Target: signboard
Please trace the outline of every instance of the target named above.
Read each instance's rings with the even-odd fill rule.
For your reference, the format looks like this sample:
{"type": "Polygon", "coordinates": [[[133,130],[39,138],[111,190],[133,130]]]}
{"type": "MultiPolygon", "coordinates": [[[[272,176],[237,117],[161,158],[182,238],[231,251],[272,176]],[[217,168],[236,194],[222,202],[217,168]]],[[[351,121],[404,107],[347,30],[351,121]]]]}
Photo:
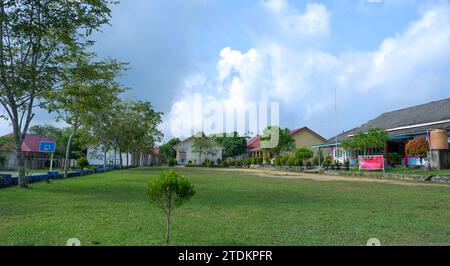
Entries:
{"type": "Polygon", "coordinates": [[[359,169],[362,170],[383,170],[384,172],[384,156],[382,155],[378,155],[380,156],[369,156],[363,157],[365,156],[359,156],[359,169]]]}
{"type": "Polygon", "coordinates": [[[39,151],[45,153],[54,153],[56,149],[56,144],[55,142],[43,141],[41,141],[39,147],[39,151]]]}

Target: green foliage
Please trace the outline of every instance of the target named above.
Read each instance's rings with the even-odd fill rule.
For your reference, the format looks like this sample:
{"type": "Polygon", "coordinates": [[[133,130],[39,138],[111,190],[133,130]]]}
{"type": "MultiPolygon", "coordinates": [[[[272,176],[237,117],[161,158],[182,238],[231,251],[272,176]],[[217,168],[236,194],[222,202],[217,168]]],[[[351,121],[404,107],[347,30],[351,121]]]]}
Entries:
{"type": "Polygon", "coordinates": [[[294,155],[295,158],[300,160],[304,162],[313,158],[314,156],[314,152],[312,150],[305,148],[301,148],[297,150],[296,151],[294,155]]]}
{"type": "Polygon", "coordinates": [[[82,157],[80,158],[79,158],[76,164],[77,166],[78,167],[83,170],[84,169],[88,167],[89,165],[89,161],[86,159],[88,158],[82,157]]]}
{"type": "Polygon", "coordinates": [[[174,138],[176,139],[172,139],[164,145],[160,146],[160,150],[159,155],[165,162],[167,162],[171,159],[175,159],[176,157],[176,151],[173,147],[181,142],[178,138],[174,138]]]}
{"type": "Polygon", "coordinates": [[[368,149],[373,148],[384,148],[387,140],[388,140],[388,133],[378,128],[371,128],[366,133],[360,132],[353,137],[352,139],[346,140],[341,143],[342,148],[352,149],[364,152],[368,149]]]}
{"type": "Polygon", "coordinates": [[[178,174],[173,170],[162,172],[159,179],[149,183],[147,193],[149,197],[151,202],[156,204],[163,211],[166,216],[167,225],[166,230],[166,244],[169,245],[170,243],[170,231],[171,215],[175,208],[180,206],[191,199],[195,195],[195,191],[194,187],[187,179],[182,176],[178,174]]]}
{"type": "MultiPolygon", "coordinates": [[[[217,144],[213,139],[208,137],[203,133],[200,133],[195,135],[192,144],[192,151],[199,154],[199,161],[202,161],[202,157],[204,154],[208,160],[208,156],[214,156],[218,153],[216,149],[218,145],[217,144]]],[[[207,164],[203,163],[208,167],[209,166],[209,162],[205,163],[207,164]]]]}
{"type": "Polygon", "coordinates": [[[223,136],[216,136],[212,138],[214,141],[224,147],[224,155],[223,153],[224,158],[234,157],[237,156],[241,155],[245,153],[247,148],[247,138],[245,137],[240,137],[238,133],[234,132],[231,136],[226,134],[223,136]]]}
{"type": "Polygon", "coordinates": [[[2,155],[0,155],[0,169],[5,167],[6,161],[6,157],[2,155]]]}
{"type": "Polygon", "coordinates": [[[168,166],[173,167],[177,165],[177,161],[174,159],[170,159],[168,162],[168,166]]]}
{"type": "MultiPolygon", "coordinates": [[[[92,37],[93,33],[109,23],[111,16],[109,5],[116,2],[107,0],[91,1],[44,0],[36,1],[22,0],[8,1],[1,0],[0,34],[0,75],[3,79],[0,83],[0,104],[6,109],[7,117],[13,128],[15,139],[19,147],[35,115],[34,109],[40,104],[41,108],[47,102],[50,94],[58,90],[65,82],[66,66],[78,58],[81,58],[86,49],[94,44],[92,37]]],[[[15,151],[19,154],[18,166],[19,170],[19,185],[25,188],[28,184],[28,180],[25,176],[24,166],[25,160],[21,149],[15,151]]],[[[2,114],[0,118],[6,118],[2,114]]]]}
{"type": "Polygon", "coordinates": [[[270,126],[265,129],[263,134],[261,137],[261,147],[264,152],[279,154],[282,152],[286,152],[291,151],[295,149],[295,141],[290,134],[290,130],[286,128],[282,129],[276,126],[270,126]],[[265,143],[270,143],[269,146],[266,146],[265,143]],[[278,136],[279,137],[272,135],[278,133],[278,136]],[[271,148],[272,143],[275,145],[271,148]]]}
{"type": "Polygon", "coordinates": [[[397,165],[401,163],[401,159],[403,158],[401,154],[400,153],[392,152],[394,153],[389,153],[389,159],[392,165],[397,165]]]}
{"type": "Polygon", "coordinates": [[[225,160],[221,163],[221,167],[228,168],[229,166],[228,162],[225,160]]]}
{"type": "Polygon", "coordinates": [[[332,158],[329,156],[327,156],[324,160],[323,165],[327,167],[331,165],[332,165],[333,161],[332,163],[332,158]]]}

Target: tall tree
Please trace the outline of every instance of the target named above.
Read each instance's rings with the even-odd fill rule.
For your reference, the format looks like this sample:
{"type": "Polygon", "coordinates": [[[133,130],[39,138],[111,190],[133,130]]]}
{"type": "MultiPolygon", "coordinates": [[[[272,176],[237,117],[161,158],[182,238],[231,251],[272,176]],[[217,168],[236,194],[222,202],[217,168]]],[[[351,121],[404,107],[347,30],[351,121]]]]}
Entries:
{"type": "Polygon", "coordinates": [[[165,144],[160,146],[160,150],[159,154],[164,161],[165,162],[167,163],[170,159],[175,159],[176,157],[176,152],[174,148],[173,147],[181,142],[178,138],[174,138],[165,144]]]}
{"type": "Polygon", "coordinates": [[[278,155],[282,152],[289,152],[295,150],[295,141],[290,134],[290,130],[286,128],[282,129],[277,126],[269,126],[264,130],[264,134],[261,137],[261,147],[264,152],[273,153],[278,155]],[[265,143],[269,143],[271,145],[262,145],[265,143]]]}
{"type": "Polygon", "coordinates": [[[108,110],[117,97],[123,90],[117,82],[117,78],[121,73],[124,68],[124,65],[114,60],[109,60],[94,62],[93,60],[94,54],[82,52],[77,57],[73,56],[73,62],[68,62],[64,68],[64,72],[61,76],[61,87],[48,93],[49,104],[48,105],[49,110],[57,112],[57,121],[62,120],[71,127],[71,133],[67,141],[66,146],[64,166],[64,177],[67,177],[69,168],[70,156],[72,142],[79,128],[86,123],[87,118],[90,113],[95,115],[103,110],[108,110]]]}
{"type": "Polygon", "coordinates": [[[45,94],[60,86],[59,77],[62,72],[64,62],[79,51],[93,43],[89,38],[93,32],[109,22],[111,11],[108,6],[117,1],[101,0],[81,0],[77,1],[57,0],[0,0],[0,104],[6,110],[7,118],[11,124],[13,129],[19,176],[19,187],[28,187],[28,180],[25,175],[25,159],[21,146],[34,116],[34,108],[40,105],[45,94]]]}
{"type": "Polygon", "coordinates": [[[221,136],[217,136],[213,138],[217,143],[223,146],[225,150],[224,153],[224,158],[239,156],[243,154],[245,154],[247,147],[247,138],[245,137],[240,137],[238,132],[234,132],[233,134],[229,135],[221,136]]]}

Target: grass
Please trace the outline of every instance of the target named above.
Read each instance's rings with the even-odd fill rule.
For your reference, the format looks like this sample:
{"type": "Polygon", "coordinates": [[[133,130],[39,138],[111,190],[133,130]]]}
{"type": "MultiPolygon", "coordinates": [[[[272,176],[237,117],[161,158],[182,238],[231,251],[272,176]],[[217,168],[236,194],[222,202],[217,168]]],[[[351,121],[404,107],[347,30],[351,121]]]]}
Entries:
{"type": "MultiPolygon", "coordinates": [[[[176,210],[173,219],[173,244],[178,245],[364,245],[369,238],[378,237],[385,245],[406,245],[450,243],[450,186],[409,186],[352,181],[340,182],[326,182],[259,177],[248,173],[191,168],[177,170],[194,183],[197,193],[192,200],[183,207],[176,210]]],[[[142,168],[133,170],[117,171],[71,179],[55,181],[51,184],[39,183],[26,190],[12,188],[0,190],[0,245],[64,245],[68,239],[74,237],[80,239],[83,245],[162,245],[164,241],[164,218],[160,210],[149,203],[145,193],[148,181],[157,177],[161,169],[142,168]]]]}
{"type": "MultiPolygon", "coordinates": [[[[386,168],[386,173],[397,174],[417,175],[432,176],[430,175],[437,176],[450,176],[450,169],[437,170],[433,170],[429,171],[419,168],[386,168]]],[[[362,170],[362,172],[372,172],[376,173],[377,172],[381,174],[382,173],[381,169],[380,171],[368,171],[362,170]]],[[[358,172],[360,170],[356,169],[352,169],[352,171],[358,172]]]]}

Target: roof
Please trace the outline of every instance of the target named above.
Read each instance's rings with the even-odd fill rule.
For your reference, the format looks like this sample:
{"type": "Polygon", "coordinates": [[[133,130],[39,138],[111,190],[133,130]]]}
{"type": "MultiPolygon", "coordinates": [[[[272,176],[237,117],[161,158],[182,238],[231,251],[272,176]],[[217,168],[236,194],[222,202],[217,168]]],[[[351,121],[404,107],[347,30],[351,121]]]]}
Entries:
{"type": "MultiPolygon", "coordinates": [[[[192,136],[182,141],[176,145],[173,146],[174,149],[178,149],[176,148],[187,143],[191,142],[196,136],[195,134],[194,136],[192,136]]],[[[225,148],[223,146],[218,143],[214,141],[214,143],[215,143],[217,147],[221,148],[225,148]]]]}
{"type": "Polygon", "coordinates": [[[151,153],[154,155],[158,155],[160,152],[160,147],[154,147],[151,149],[151,153]]]}
{"type": "Polygon", "coordinates": [[[320,139],[324,142],[327,142],[327,139],[326,139],[314,131],[307,127],[302,127],[304,128],[299,128],[291,131],[290,134],[292,136],[302,131],[307,131],[320,139]]]}
{"type": "MultiPolygon", "coordinates": [[[[256,136],[247,142],[247,148],[251,150],[249,151],[256,151],[260,150],[261,144],[261,138],[260,136],[256,136]]],[[[303,127],[290,131],[289,135],[290,134],[292,136],[299,133],[299,132],[306,131],[312,134],[320,139],[324,142],[326,143],[327,141],[325,138],[320,135],[309,128],[307,127],[303,127]]]]}
{"type": "MultiPolygon", "coordinates": [[[[55,142],[55,140],[50,138],[44,138],[39,136],[27,134],[28,135],[26,135],[21,147],[23,152],[40,152],[39,150],[40,146],[40,142],[45,141],[51,142],[55,142]]],[[[12,133],[4,136],[2,137],[12,137],[14,136],[12,133]]]]}
{"type": "Polygon", "coordinates": [[[247,142],[247,148],[252,149],[260,148],[260,140],[261,140],[260,136],[257,136],[253,138],[248,141],[247,142]]]}
{"type": "MultiPolygon", "coordinates": [[[[338,135],[337,138],[339,142],[349,138],[353,135],[362,132],[366,132],[371,128],[379,128],[388,131],[389,137],[395,137],[409,135],[420,134],[429,130],[438,129],[443,129],[450,130],[450,98],[442,100],[428,103],[385,113],[372,120],[368,121],[367,123],[338,135]]],[[[334,144],[336,136],[327,141],[334,144]]]]}

